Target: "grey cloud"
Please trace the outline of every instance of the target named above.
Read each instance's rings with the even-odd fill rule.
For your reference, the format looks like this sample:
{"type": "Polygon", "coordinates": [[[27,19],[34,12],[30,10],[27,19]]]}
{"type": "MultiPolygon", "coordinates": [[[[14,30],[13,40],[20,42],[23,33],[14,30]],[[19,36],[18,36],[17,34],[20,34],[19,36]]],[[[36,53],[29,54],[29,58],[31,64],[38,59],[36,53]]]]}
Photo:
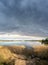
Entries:
{"type": "Polygon", "coordinates": [[[24,34],[28,35],[26,34],[31,35],[35,35],[48,36],[48,0],[0,0],[0,32],[6,32],[4,33],[9,32],[14,32],[12,31],[17,32],[20,34],[22,34],[26,35],[24,34]]]}

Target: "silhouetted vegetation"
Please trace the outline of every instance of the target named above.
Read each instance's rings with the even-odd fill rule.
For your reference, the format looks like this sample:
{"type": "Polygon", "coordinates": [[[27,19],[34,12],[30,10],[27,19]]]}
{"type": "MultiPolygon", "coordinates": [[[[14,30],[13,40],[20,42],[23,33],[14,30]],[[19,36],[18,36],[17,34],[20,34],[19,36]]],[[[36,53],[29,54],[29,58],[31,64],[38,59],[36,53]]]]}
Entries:
{"type": "Polygon", "coordinates": [[[47,37],[44,41],[44,39],[42,40],[42,44],[48,44],[48,39],[47,37]]]}

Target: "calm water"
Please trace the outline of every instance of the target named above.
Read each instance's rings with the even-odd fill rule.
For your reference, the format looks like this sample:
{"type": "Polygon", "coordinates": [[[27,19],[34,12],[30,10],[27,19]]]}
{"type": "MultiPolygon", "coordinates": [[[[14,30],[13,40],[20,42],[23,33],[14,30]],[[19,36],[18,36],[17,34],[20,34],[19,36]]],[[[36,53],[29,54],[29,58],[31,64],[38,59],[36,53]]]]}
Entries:
{"type": "Polygon", "coordinates": [[[27,41],[29,42],[20,41],[22,42],[0,42],[0,45],[23,45],[30,46],[41,45],[41,43],[36,41],[31,41],[33,42],[27,41]]]}

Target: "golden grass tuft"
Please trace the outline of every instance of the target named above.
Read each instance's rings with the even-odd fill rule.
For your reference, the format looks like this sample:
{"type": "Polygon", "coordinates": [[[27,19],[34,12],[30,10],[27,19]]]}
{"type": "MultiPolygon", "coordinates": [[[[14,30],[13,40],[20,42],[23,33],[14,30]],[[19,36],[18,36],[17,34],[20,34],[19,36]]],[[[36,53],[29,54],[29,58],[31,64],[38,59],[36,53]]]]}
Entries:
{"type": "Polygon", "coordinates": [[[13,53],[18,54],[22,54],[24,52],[25,46],[7,46],[8,49],[13,53]]]}
{"type": "Polygon", "coordinates": [[[12,54],[9,49],[4,47],[3,45],[0,49],[0,57],[1,55],[4,59],[5,60],[9,59],[12,55],[12,54]]]}
{"type": "Polygon", "coordinates": [[[48,58],[48,46],[42,45],[40,46],[38,46],[34,47],[34,51],[36,56],[43,58],[48,58]]]}

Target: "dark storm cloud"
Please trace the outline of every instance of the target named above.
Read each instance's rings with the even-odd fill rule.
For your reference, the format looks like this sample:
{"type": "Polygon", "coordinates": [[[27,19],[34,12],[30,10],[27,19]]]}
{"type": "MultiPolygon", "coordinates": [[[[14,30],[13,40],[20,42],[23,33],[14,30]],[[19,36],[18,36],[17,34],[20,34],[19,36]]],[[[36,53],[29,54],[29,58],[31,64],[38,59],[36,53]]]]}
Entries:
{"type": "Polygon", "coordinates": [[[33,35],[40,35],[44,36],[44,35],[48,36],[48,0],[0,0],[0,32],[6,32],[4,33],[9,32],[18,32],[20,34],[33,35]]]}

